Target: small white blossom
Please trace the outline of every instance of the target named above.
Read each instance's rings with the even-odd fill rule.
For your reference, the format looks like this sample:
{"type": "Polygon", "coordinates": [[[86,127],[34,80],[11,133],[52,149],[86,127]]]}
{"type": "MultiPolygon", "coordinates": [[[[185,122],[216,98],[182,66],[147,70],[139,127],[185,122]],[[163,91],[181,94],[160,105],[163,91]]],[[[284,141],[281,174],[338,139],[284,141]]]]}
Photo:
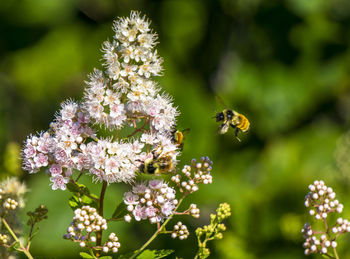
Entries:
{"type": "MultiPolygon", "coordinates": [[[[167,185],[167,184],[160,180],[150,180],[147,185],[144,183],[136,184],[131,191],[124,193],[124,202],[127,204],[132,203],[136,204],[136,201],[140,201],[141,204],[137,203],[137,205],[132,207],[132,214],[135,220],[138,221],[142,220],[149,219],[151,223],[155,223],[159,222],[173,214],[176,207],[177,202],[175,198],[175,190],[167,185]],[[160,190],[165,190],[163,192],[160,190]]],[[[129,217],[124,217],[125,221],[130,222],[131,219],[129,215],[126,215],[129,217]]]]}

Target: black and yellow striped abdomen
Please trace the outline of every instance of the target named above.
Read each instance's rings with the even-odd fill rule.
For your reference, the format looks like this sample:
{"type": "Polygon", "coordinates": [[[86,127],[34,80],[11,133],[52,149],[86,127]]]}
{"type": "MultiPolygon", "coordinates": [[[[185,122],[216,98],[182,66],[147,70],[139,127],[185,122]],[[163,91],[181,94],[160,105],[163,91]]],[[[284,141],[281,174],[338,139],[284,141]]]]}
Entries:
{"type": "Polygon", "coordinates": [[[239,119],[239,123],[235,126],[238,128],[242,131],[245,132],[249,129],[250,125],[250,122],[249,121],[244,115],[240,114],[238,115],[239,119]]]}

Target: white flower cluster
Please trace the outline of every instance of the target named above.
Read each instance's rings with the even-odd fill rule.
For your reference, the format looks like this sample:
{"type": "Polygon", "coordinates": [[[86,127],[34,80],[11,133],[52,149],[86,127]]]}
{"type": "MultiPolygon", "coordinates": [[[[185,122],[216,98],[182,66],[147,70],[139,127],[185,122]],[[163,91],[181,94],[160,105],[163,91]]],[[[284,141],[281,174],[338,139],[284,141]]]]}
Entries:
{"type": "Polygon", "coordinates": [[[147,219],[152,223],[160,222],[172,215],[179,201],[175,197],[175,190],[166,183],[161,180],[152,180],[147,183],[140,183],[133,186],[132,191],[126,192],[124,195],[124,202],[127,206],[127,210],[132,213],[132,217],[129,213],[124,217],[125,221],[130,222],[133,216],[135,220],[139,221],[147,219]]]}
{"type": "Polygon", "coordinates": [[[93,174],[97,180],[111,182],[131,182],[135,176],[135,173],[138,169],[137,163],[138,159],[138,155],[141,151],[144,145],[137,140],[132,143],[124,142],[112,142],[108,140],[100,140],[96,142],[91,142],[81,147],[83,151],[89,158],[90,163],[94,166],[89,169],[91,174],[93,174]]]}
{"type": "Polygon", "coordinates": [[[17,208],[18,204],[19,203],[15,200],[10,198],[7,198],[3,204],[4,208],[10,210],[15,210],[17,208]]]}
{"type": "Polygon", "coordinates": [[[305,207],[312,207],[309,211],[310,215],[315,216],[316,219],[323,219],[327,218],[328,214],[332,212],[336,212],[341,213],[343,209],[343,205],[339,203],[339,201],[335,199],[336,195],[332,188],[326,186],[322,180],[318,181],[316,180],[313,184],[309,185],[310,192],[306,195],[305,200],[305,207]]]}
{"type": "Polygon", "coordinates": [[[329,240],[329,239],[326,234],[323,234],[318,238],[314,231],[312,229],[309,223],[306,223],[303,228],[302,231],[305,241],[302,246],[306,249],[304,251],[305,255],[309,255],[313,253],[318,253],[325,254],[328,252],[328,248],[331,247],[335,248],[337,246],[337,242],[333,240],[329,240]]]}
{"type": "Polygon", "coordinates": [[[82,152],[81,148],[87,140],[95,137],[94,131],[89,125],[90,120],[88,114],[83,110],[81,106],[71,101],[68,101],[62,104],[62,108],[55,120],[51,125],[50,130],[37,136],[30,136],[28,137],[22,153],[23,157],[23,168],[30,173],[37,173],[41,167],[48,167],[48,172],[50,176],[50,181],[53,183],[52,190],[60,189],[65,190],[70,176],[73,174],[73,169],[81,170],[91,168],[90,158],[89,154],[82,152]]]}
{"type": "Polygon", "coordinates": [[[339,217],[333,226],[327,222],[328,214],[333,213],[341,213],[343,209],[343,205],[339,203],[339,201],[335,199],[336,195],[332,188],[326,186],[323,180],[317,181],[317,180],[308,187],[310,191],[305,198],[305,206],[310,209],[309,214],[319,220],[324,220],[325,231],[317,231],[313,230],[310,224],[307,222],[302,230],[303,236],[305,240],[303,244],[305,255],[316,253],[327,254],[330,248],[336,248],[337,244],[336,239],[342,234],[350,231],[350,222],[347,220],[339,217]]]}
{"type": "Polygon", "coordinates": [[[120,94],[108,88],[109,81],[104,78],[102,71],[96,69],[89,77],[90,81],[87,83],[88,87],[86,90],[84,98],[85,98],[85,106],[91,117],[96,123],[102,124],[109,128],[115,127],[117,128],[121,128],[127,119],[126,112],[125,108],[123,103],[121,103],[120,94]]]}
{"type": "Polygon", "coordinates": [[[182,180],[182,176],[179,174],[172,176],[171,180],[176,183],[179,187],[181,192],[192,193],[198,190],[198,183],[208,184],[212,183],[212,177],[210,173],[212,169],[211,165],[213,164],[211,160],[207,157],[202,157],[198,164],[194,158],[191,162],[191,166],[185,165],[181,172],[187,178],[182,180]]]}
{"type": "Polygon", "coordinates": [[[107,221],[101,216],[97,213],[95,208],[88,206],[82,206],[84,207],[75,210],[73,220],[67,230],[67,234],[64,235],[63,238],[71,240],[75,242],[79,242],[81,247],[86,247],[84,246],[92,247],[91,242],[96,242],[96,232],[107,229],[107,221]]]}
{"type": "Polygon", "coordinates": [[[171,237],[175,239],[175,238],[179,238],[180,240],[187,239],[188,235],[189,237],[189,232],[186,225],[185,226],[182,222],[178,222],[174,227],[172,233],[171,232],[171,237]]]}
{"type": "Polygon", "coordinates": [[[108,253],[110,251],[114,252],[112,253],[117,253],[120,247],[120,243],[118,242],[118,238],[115,233],[111,233],[109,236],[108,241],[106,241],[102,248],[102,250],[104,253],[108,253]]]}
{"type": "Polygon", "coordinates": [[[124,123],[133,119],[148,118],[153,129],[160,132],[165,132],[170,131],[175,122],[175,118],[178,114],[177,110],[172,106],[170,98],[163,94],[159,94],[160,90],[150,77],[161,75],[162,67],[161,65],[162,61],[158,56],[157,52],[154,48],[156,44],[157,35],[151,32],[149,27],[150,23],[145,17],[140,17],[139,12],[132,12],[129,18],[122,18],[115,22],[113,28],[115,32],[114,41],[106,41],[103,46],[106,73],[96,70],[90,77],[84,99],[86,108],[95,122],[102,124],[109,128],[119,128],[123,127],[124,123]]]}
{"type": "Polygon", "coordinates": [[[23,149],[23,168],[30,173],[37,173],[42,167],[47,168],[53,190],[59,189],[65,190],[74,170],[89,172],[95,180],[109,182],[132,182],[141,164],[154,155],[154,148],[160,149],[167,157],[171,156],[171,165],[176,166],[178,152],[178,145],[172,141],[172,133],[178,113],[177,109],[173,106],[171,98],[161,93],[159,88],[150,77],[161,75],[162,67],[162,62],[154,48],[157,42],[157,35],[149,29],[150,22],[137,12],[132,12],[129,18],[121,18],[115,22],[113,28],[115,33],[113,41],[102,44],[105,71],[96,69],[89,77],[82,102],[78,103],[70,100],[63,103],[60,111],[48,131],[28,137],[23,149]],[[134,132],[126,136],[122,136],[113,132],[113,139],[100,139],[98,129],[95,125],[101,126],[109,130],[120,130],[125,127],[130,128],[123,132],[130,132],[131,127],[134,132]]]}

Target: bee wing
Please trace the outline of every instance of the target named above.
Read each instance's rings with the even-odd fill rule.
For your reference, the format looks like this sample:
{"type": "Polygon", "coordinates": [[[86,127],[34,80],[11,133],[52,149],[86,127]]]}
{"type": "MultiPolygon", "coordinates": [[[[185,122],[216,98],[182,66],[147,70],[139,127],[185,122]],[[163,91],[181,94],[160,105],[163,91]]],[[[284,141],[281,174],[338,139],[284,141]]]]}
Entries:
{"type": "Polygon", "coordinates": [[[185,136],[190,132],[190,128],[185,128],[187,129],[182,130],[182,134],[185,136]]]}
{"type": "Polygon", "coordinates": [[[224,134],[228,131],[229,127],[229,124],[225,123],[221,125],[219,129],[219,134],[224,134]]]}
{"type": "Polygon", "coordinates": [[[227,107],[223,100],[220,96],[216,95],[216,97],[217,101],[223,105],[225,107],[227,107]]]}

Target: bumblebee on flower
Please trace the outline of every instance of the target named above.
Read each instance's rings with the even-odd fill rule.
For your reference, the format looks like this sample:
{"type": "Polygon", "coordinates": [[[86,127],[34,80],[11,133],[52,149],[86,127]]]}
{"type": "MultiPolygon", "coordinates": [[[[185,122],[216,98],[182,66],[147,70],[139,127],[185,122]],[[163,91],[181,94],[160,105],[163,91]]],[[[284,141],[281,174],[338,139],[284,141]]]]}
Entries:
{"type": "MultiPolygon", "coordinates": [[[[163,233],[169,234],[180,239],[186,239],[189,234],[186,226],[180,222],[175,226],[173,231],[167,232],[164,227],[172,217],[178,215],[188,215],[198,218],[200,211],[196,204],[191,204],[188,209],[179,213],[179,207],[184,197],[199,190],[198,185],[212,183],[211,169],[212,162],[206,157],[201,158],[199,162],[193,160],[190,166],[185,166],[181,174],[175,174],[183,138],[174,138],[174,130],[179,113],[170,96],[163,92],[153,78],[162,75],[162,60],[155,49],[158,36],[149,29],[150,22],[137,12],[131,12],[130,17],[117,20],[113,26],[114,33],[113,40],[104,42],[102,47],[103,57],[103,69],[95,69],[88,77],[82,102],[70,100],[64,102],[49,130],[36,135],[30,135],[25,142],[22,153],[24,169],[30,173],[37,173],[44,168],[49,176],[52,190],[70,190],[73,194],[73,200],[70,204],[75,215],[64,237],[91,251],[95,251],[97,259],[101,253],[118,252],[120,245],[116,234],[110,233],[107,241],[102,243],[102,231],[106,230],[108,221],[123,220],[127,222],[147,220],[152,224],[157,224],[157,231],[164,229],[163,233]],[[127,212],[119,217],[105,218],[103,214],[103,201],[108,184],[125,183],[130,185],[130,190],[124,193],[121,205],[125,206],[127,212]],[[87,187],[77,182],[83,173],[102,186],[100,196],[91,194],[87,187]],[[140,182],[138,176],[143,173],[149,174],[151,180],[140,182]],[[163,174],[172,174],[170,184],[161,179],[163,174]]],[[[134,257],[144,248],[134,252],[134,257]]],[[[9,207],[14,206],[9,200],[9,207]]]]}

